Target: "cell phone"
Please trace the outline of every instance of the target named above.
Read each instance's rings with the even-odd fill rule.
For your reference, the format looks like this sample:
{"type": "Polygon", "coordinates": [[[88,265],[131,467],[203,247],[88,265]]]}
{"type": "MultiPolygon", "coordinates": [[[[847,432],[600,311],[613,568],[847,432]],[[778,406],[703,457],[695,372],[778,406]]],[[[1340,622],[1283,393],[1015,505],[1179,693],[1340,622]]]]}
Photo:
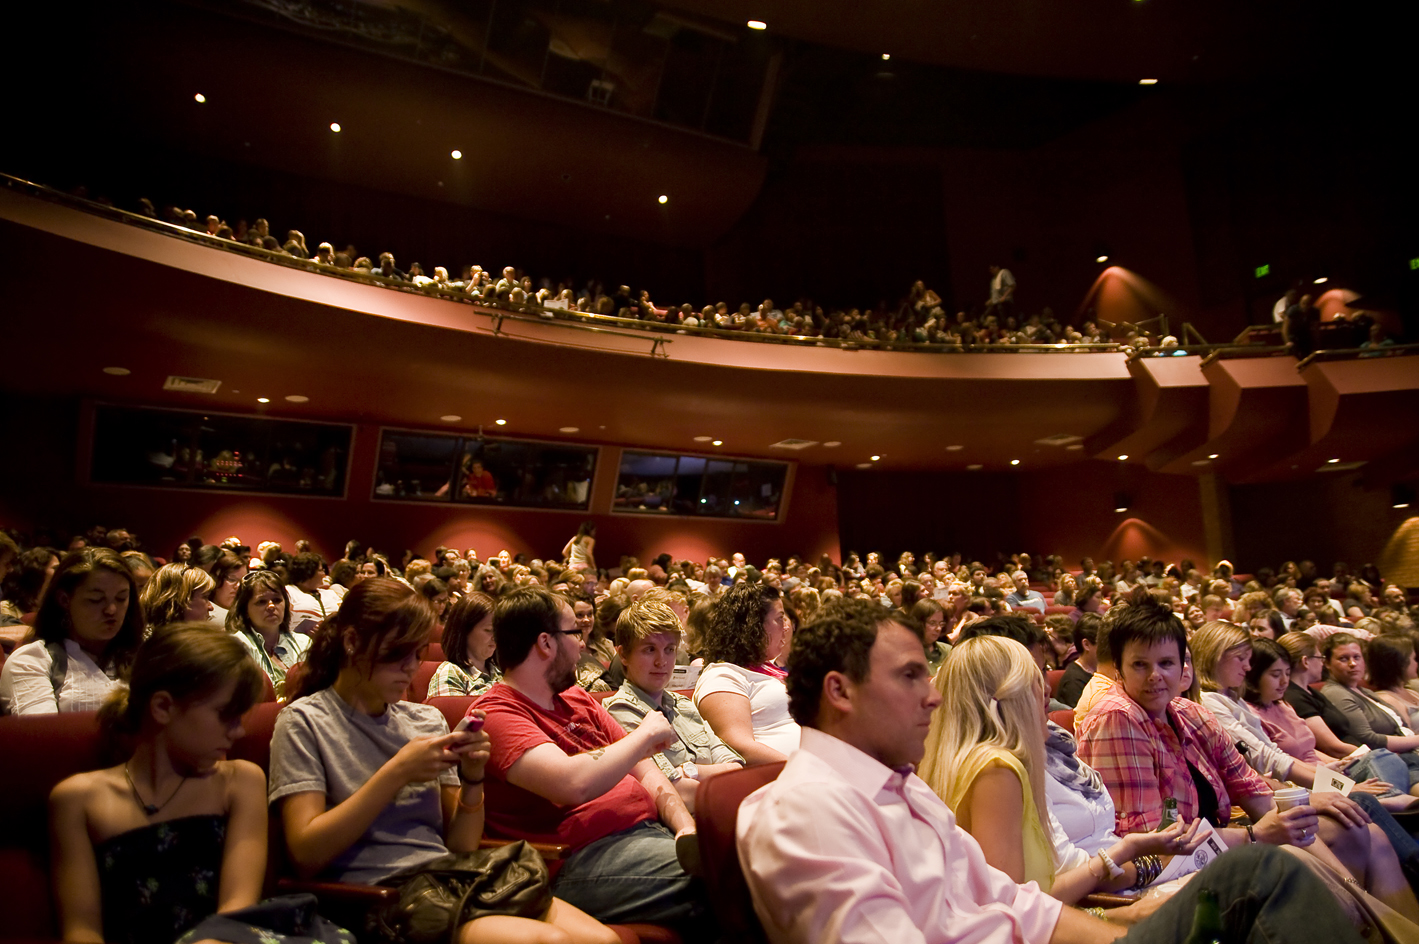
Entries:
{"type": "Polygon", "coordinates": [[[305,617],[299,624],[292,628],[292,632],[296,634],[312,635],[319,626],[320,621],[310,617],[305,617]]]}
{"type": "Polygon", "coordinates": [[[475,709],[471,707],[468,711],[453,729],[453,733],[475,733],[479,731],[483,728],[485,721],[485,717],[475,717],[473,713],[475,709]]]}

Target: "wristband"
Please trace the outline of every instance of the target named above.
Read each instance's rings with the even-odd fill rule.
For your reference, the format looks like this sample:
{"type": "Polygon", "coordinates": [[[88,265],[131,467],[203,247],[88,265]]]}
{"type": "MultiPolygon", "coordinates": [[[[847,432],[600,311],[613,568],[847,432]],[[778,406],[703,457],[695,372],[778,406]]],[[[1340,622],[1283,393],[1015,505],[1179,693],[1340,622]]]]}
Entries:
{"type": "Polygon", "coordinates": [[[1125,870],[1118,865],[1104,850],[1100,850],[1098,854],[1099,859],[1106,868],[1110,878],[1119,878],[1125,874],[1125,870]]]}
{"type": "Polygon", "coordinates": [[[486,774],[481,778],[477,780],[471,780],[465,777],[460,764],[458,767],[458,775],[461,783],[468,786],[477,785],[481,785],[486,778],[486,774]]]}
{"type": "Polygon", "coordinates": [[[486,799],[486,794],[481,794],[478,803],[471,806],[463,802],[461,795],[457,803],[457,808],[461,811],[472,813],[480,810],[484,807],[486,799]]]}

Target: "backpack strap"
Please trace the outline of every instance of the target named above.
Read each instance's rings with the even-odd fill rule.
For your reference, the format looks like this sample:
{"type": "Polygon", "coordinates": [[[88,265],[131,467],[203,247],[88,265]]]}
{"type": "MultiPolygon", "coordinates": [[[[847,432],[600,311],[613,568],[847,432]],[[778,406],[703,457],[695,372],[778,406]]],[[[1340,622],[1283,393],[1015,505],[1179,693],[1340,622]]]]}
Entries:
{"type": "Polygon", "coordinates": [[[63,642],[50,640],[44,645],[51,657],[51,667],[49,673],[49,679],[54,691],[57,703],[60,691],[67,676],[68,666],[68,654],[63,642]]]}

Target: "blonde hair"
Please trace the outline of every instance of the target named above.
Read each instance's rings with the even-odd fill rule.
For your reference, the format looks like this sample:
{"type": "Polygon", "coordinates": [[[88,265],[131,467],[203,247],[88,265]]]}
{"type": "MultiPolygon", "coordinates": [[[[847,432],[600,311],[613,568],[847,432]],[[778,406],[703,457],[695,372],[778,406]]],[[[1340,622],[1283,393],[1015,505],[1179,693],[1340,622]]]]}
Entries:
{"type": "Polygon", "coordinates": [[[663,599],[648,599],[643,597],[624,608],[617,617],[614,634],[616,648],[629,652],[636,644],[653,635],[662,634],[674,635],[678,639],[682,634],[682,627],[675,613],[663,599]]]}
{"type": "MultiPolygon", "coordinates": [[[[1029,651],[1017,641],[995,636],[977,636],[955,647],[936,676],[935,685],[944,702],[933,716],[918,774],[941,798],[949,795],[952,776],[966,765],[970,755],[983,747],[995,747],[1010,753],[1023,764],[1029,779],[1029,788],[1040,822],[1048,824],[1048,808],[1045,795],[1045,727],[1043,713],[1043,676],[1029,651]]],[[[1051,848],[1051,865],[1058,865],[1051,848]]]]}
{"type": "Polygon", "coordinates": [[[144,613],[150,625],[154,627],[185,620],[187,609],[194,595],[199,592],[210,592],[215,586],[213,578],[200,568],[180,563],[171,563],[159,568],[144,585],[139,595],[144,613]]]}
{"type": "Polygon", "coordinates": [[[1225,653],[1244,644],[1250,645],[1251,635],[1247,630],[1231,622],[1217,620],[1206,623],[1189,638],[1189,647],[1192,651],[1194,675],[1203,691],[1218,692],[1235,699],[1240,698],[1245,691],[1245,685],[1235,689],[1223,689],[1216,680],[1217,667],[1225,653]]]}

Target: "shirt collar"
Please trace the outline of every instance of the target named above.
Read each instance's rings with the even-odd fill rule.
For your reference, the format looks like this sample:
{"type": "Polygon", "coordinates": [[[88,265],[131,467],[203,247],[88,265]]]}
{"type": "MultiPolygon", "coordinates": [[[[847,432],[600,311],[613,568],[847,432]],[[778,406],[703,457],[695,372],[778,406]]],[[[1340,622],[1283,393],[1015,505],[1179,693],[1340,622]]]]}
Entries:
{"type": "Polygon", "coordinates": [[[675,694],[667,689],[662,691],[660,704],[658,707],[647,692],[627,679],[623,682],[631,694],[643,704],[647,709],[660,711],[669,721],[673,722],[679,713],[675,694]]]}
{"type": "Polygon", "coordinates": [[[866,753],[838,738],[814,728],[804,727],[801,732],[800,749],[818,758],[830,766],[851,786],[870,797],[875,797],[895,778],[908,779],[913,771],[910,767],[900,771],[888,767],[866,753]]]}

